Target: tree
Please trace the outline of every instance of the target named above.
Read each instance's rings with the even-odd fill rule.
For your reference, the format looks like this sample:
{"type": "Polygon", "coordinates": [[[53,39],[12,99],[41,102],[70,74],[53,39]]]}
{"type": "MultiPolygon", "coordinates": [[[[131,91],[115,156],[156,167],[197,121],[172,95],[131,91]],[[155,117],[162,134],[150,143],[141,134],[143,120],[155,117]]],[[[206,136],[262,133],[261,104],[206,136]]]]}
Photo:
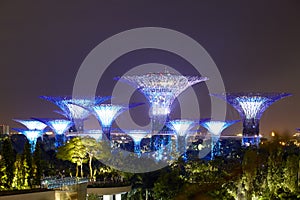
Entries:
{"type": "Polygon", "coordinates": [[[104,152],[105,146],[104,142],[97,142],[94,138],[88,137],[82,137],[81,140],[82,144],[85,146],[89,161],[89,166],[90,176],[89,174],[90,179],[94,179],[95,177],[95,175],[92,164],[92,160],[95,159],[93,158],[100,159],[108,157],[108,155],[105,150],[104,152]]]}
{"type": "Polygon", "coordinates": [[[25,182],[26,178],[23,172],[25,169],[23,166],[22,159],[22,157],[19,153],[16,157],[16,160],[14,164],[14,176],[12,184],[12,187],[18,189],[24,189],[25,182]]]}
{"type": "Polygon", "coordinates": [[[83,163],[85,163],[88,161],[87,157],[87,153],[86,148],[83,144],[81,139],[77,137],[73,138],[69,141],[63,146],[59,147],[58,150],[57,155],[56,155],[58,159],[65,160],[69,161],[75,164],[76,164],[76,177],[78,177],[78,169],[80,166],[81,177],[83,177],[83,163]]]}
{"type": "Polygon", "coordinates": [[[7,181],[5,185],[6,188],[11,188],[14,176],[14,168],[15,156],[13,150],[12,144],[10,138],[6,137],[8,138],[4,139],[3,144],[1,151],[1,154],[3,158],[4,166],[6,170],[5,175],[6,173],[7,179],[7,181]]]}
{"type": "Polygon", "coordinates": [[[33,183],[36,185],[40,185],[41,177],[42,177],[42,173],[41,156],[41,152],[40,143],[37,143],[36,148],[35,146],[35,151],[33,155],[34,174],[34,179],[33,183]]]}
{"type": "Polygon", "coordinates": [[[254,192],[254,187],[253,189],[254,183],[254,182],[257,170],[257,160],[258,162],[257,150],[249,149],[245,152],[245,153],[242,164],[243,176],[242,178],[245,192],[245,199],[247,199],[251,200],[254,192]]]}
{"type": "Polygon", "coordinates": [[[290,192],[295,193],[298,188],[297,178],[298,174],[299,160],[298,156],[294,155],[289,155],[287,158],[286,164],[284,170],[284,185],[289,191],[290,192]]]}
{"type": "Polygon", "coordinates": [[[4,161],[4,160],[0,154],[0,191],[6,189],[5,185],[7,182],[7,178],[6,167],[4,161]]]}
{"type": "Polygon", "coordinates": [[[25,178],[26,176],[26,181],[29,187],[32,188],[33,172],[32,157],[31,150],[31,146],[29,142],[27,141],[24,146],[23,154],[22,155],[22,161],[24,170],[23,171],[25,178]]]}
{"type": "Polygon", "coordinates": [[[166,200],[170,199],[174,199],[179,193],[181,189],[183,184],[183,181],[180,177],[178,173],[178,171],[173,171],[175,170],[171,171],[172,172],[162,174],[158,179],[156,183],[154,183],[154,187],[153,190],[154,194],[153,194],[155,199],[166,199],[166,200]]]}

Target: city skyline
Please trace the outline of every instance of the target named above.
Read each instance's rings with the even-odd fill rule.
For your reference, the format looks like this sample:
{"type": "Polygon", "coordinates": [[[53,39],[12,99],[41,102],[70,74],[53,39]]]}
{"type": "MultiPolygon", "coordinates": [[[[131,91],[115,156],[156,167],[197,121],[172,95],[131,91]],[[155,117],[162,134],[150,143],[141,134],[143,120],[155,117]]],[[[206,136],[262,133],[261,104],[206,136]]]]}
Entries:
{"type": "MultiPolygon", "coordinates": [[[[227,92],[291,92],[293,96],[276,103],[263,114],[261,122],[261,132],[268,135],[273,130],[280,133],[287,131],[294,133],[296,128],[300,126],[298,115],[300,111],[300,103],[298,77],[300,70],[300,58],[299,37],[300,29],[297,22],[300,16],[298,3],[280,3],[273,0],[272,4],[263,2],[244,5],[240,3],[230,4],[219,2],[217,6],[212,3],[182,4],[175,2],[171,4],[163,3],[156,5],[132,4],[130,8],[135,12],[130,13],[123,9],[127,4],[123,2],[113,4],[104,2],[93,5],[75,3],[71,5],[63,3],[58,7],[49,3],[30,5],[22,2],[15,5],[11,2],[2,3],[0,22],[2,29],[0,33],[0,50],[2,57],[0,61],[1,71],[0,88],[2,92],[0,104],[0,124],[7,124],[13,127],[19,127],[12,119],[28,119],[32,117],[43,118],[59,118],[58,114],[51,112],[57,107],[37,98],[42,95],[52,96],[71,95],[76,74],[83,60],[94,47],[107,38],[122,31],[134,28],[148,26],[163,27],[179,31],[193,38],[205,48],[216,64],[222,76],[227,92]],[[155,12],[164,13],[164,17],[155,16],[155,12]]],[[[109,97],[116,82],[113,77],[120,76],[133,67],[146,63],[157,62],[173,68],[185,75],[200,75],[188,62],[171,53],[151,49],[132,52],[122,56],[111,64],[100,81],[96,95],[109,97]]],[[[209,117],[209,96],[205,84],[192,86],[198,95],[203,117],[209,117]]],[[[240,120],[239,114],[228,104],[227,120],[240,120]]],[[[147,116],[149,106],[145,105],[135,109],[137,116],[147,116]]],[[[137,92],[133,95],[135,100],[144,103],[148,101],[137,92]]],[[[224,132],[241,130],[241,122],[224,132]]],[[[179,112],[177,107],[171,115],[175,119],[179,112]]],[[[141,125],[150,121],[136,119],[141,125]]],[[[185,91],[178,97],[184,99],[185,91]]]]}

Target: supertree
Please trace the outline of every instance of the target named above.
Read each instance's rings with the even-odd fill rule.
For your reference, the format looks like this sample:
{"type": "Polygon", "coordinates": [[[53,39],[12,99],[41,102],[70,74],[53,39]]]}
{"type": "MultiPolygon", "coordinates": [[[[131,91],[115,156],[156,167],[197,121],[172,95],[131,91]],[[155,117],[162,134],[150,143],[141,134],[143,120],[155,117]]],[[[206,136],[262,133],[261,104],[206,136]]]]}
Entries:
{"type": "Polygon", "coordinates": [[[75,128],[76,131],[83,131],[83,123],[86,118],[90,115],[90,111],[85,107],[91,107],[91,106],[99,104],[107,100],[111,99],[112,98],[108,96],[106,97],[84,98],[74,98],[66,96],[62,97],[41,96],[40,98],[44,99],[53,103],[57,105],[61,110],[62,111],[55,111],[63,115],[69,119],[69,120],[73,121],[75,128]]]}
{"type": "Polygon", "coordinates": [[[95,115],[99,122],[102,128],[103,134],[105,135],[104,139],[106,136],[106,139],[111,140],[111,135],[110,137],[111,131],[111,126],[114,120],[123,112],[131,108],[142,104],[132,104],[128,106],[121,105],[107,104],[101,104],[99,105],[92,106],[88,109],[91,109],[94,115],[95,115]]]}
{"type": "Polygon", "coordinates": [[[179,153],[183,153],[183,158],[186,159],[186,140],[188,132],[196,125],[199,124],[195,121],[191,120],[173,120],[171,121],[170,121],[166,124],[169,128],[175,132],[176,136],[176,143],[177,151],[179,151],[179,153]]]}
{"type": "Polygon", "coordinates": [[[209,120],[205,121],[199,122],[201,123],[199,124],[206,128],[211,135],[211,159],[213,159],[215,154],[220,154],[220,142],[219,145],[216,150],[215,147],[215,146],[217,143],[223,130],[232,125],[238,122],[240,120],[228,121],[220,121],[209,120]]]}
{"type": "Polygon", "coordinates": [[[61,146],[65,143],[65,133],[73,124],[73,122],[69,120],[63,119],[36,119],[48,125],[52,130],[55,134],[55,147],[57,148],[61,146]]]}
{"type": "Polygon", "coordinates": [[[146,97],[150,104],[150,115],[152,126],[152,130],[156,131],[160,131],[164,126],[170,112],[171,105],[178,95],[190,86],[200,82],[208,80],[208,77],[190,76],[186,76],[173,74],[167,72],[163,73],[150,73],[142,75],[137,75],[117,77],[114,79],[126,82],[136,88],[146,97]]]}
{"type": "Polygon", "coordinates": [[[44,130],[47,126],[46,124],[37,120],[31,119],[21,120],[23,119],[15,119],[13,120],[22,124],[28,128],[28,130],[40,130],[40,131],[44,130]]]}
{"type": "Polygon", "coordinates": [[[132,130],[125,133],[130,136],[133,140],[134,144],[134,154],[135,152],[138,156],[139,158],[141,155],[141,149],[140,144],[143,138],[149,134],[147,131],[141,130],[132,130]]]}
{"type": "Polygon", "coordinates": [[[262,115],[265,110],[271,105],[275,102],[286,97],[291,96],[291,94],[287,93],[229,93],[225,94],[211,94],[211,96],[214,96],[226,101],[234,107],[239,113],[242,118],[243,122],[243,138],[242,145],[258,145],[260,141],[259,132],[259,122],[262,115]]]}
{"type": "Polygon", "coordinates": [[[29,142],[31,146],[31,153],[33,153],[35,149],[36,144],[38,137],[40,137],[43,133],[43,131],[41,130],[32,130],[16,128],[12,128],[15,130],[23,134],[24,135],[25,135],[29,142]]]}

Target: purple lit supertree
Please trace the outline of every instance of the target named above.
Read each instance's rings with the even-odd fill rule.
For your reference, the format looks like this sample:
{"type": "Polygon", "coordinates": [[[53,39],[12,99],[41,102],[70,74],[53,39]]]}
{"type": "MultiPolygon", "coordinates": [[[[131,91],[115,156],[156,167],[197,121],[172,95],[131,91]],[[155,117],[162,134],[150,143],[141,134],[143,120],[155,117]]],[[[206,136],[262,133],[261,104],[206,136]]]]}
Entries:
{"type": "Polygon", "coordinates": [[[63,119],[36,119],[48,125],[52,130],[55,134],[55,147],[57,148],[61,146],[65,143],[65,133],[73,124],[73,122],[69,120],[63,119]]]}
{"type": "Polygon", "coordinates": [[[169,128],[175,132],[176,136],[176,143],[177,151],[180,151],[178,152],[183,153],[184,151],[183,158],[186,159],[186,140],[188,133],[194,126],[198,124],[196,121],[190,120],[173,120],[171,121],[170,121],[166,124],[169,128]]]}
{"type": "Polygon", "coordinates": [[[146,97],[150,104],[150,115],[152,126],[152,130],[156,131],[160,131],[164,126],[170,112],[171,105],[178,95],[190,86],[200,82],[208,80],[208,78],[206,77],[177,75],[166,72],[164,73],[150,73],[142,75],[137,75],[117,77],[114,79],[126,82],[136,88],[146,97]]]}
{"type": "Polygon", "coordinates": [[[211,94],[211,96],[214,96],[226,101],[234,107],[239,113],[242,118],[243,122],[243,142],[242,140],[243,145],[254,145],[258,146],[260,141],[259,134],[259,122],[262,115],[265,110],[271,105],[275,102],[286,97],[291,96],[291,94],[287,93],[228,93],[226,94],[211,94]]]}
{"type": "Polygon", "coordinates": [[[41,98],[51,102],[57,105],[61,110],[62,111],[55,111],[63,115],[73,122],[75,126],[76,131],[83,131],[83,121],[90,115],[90,111],[85,107],[91,107],[91,106],[99,104],[107,100],[111,99],[111,97],[105,97],[85,98],[81,98],[61,97],[57,97],[41,96],[41,98]]]}
{"type": "Polygon", "coordinates": [[[35,149],[37,140],[39,136],[40,137],[43,133],[43,130],[36,130],[38,129],[32,130],[16,128],[12,128],[15,130],[24,135],[25,135],[29,142],[31,146],[31,153],[33,153],[35,149]]]}
{"type": "Polygon", "coordinates": [[[220,153],[220,142],[219,145],[217,147],[217,149],[215,149],[215,146],[217,143],[223,130],[232,125],[238,122],[239,122],[239,120],[229,121],[218,121],[211,120],[207,121],[204,121],[200,122],[201,125],[206,128],[211,135],[211,159],[213,159],[214,155],[217,154],[219,155],[220,153]]]}
{"type": "Polygon", "coordinates": [[[139,130],[132,130],[130,131],[125,133],[128,135],[133,139],[134,145],[134,154],[135,152],[138,156],[139,158],[141,155],[141,149],[140,144],[143,138],[149,134],[147,131],[139,130]]]}
{"type": "Polygon", "coordinates": [[[23,119],[15,119],[13,120],[22,124],[28,128],[28,130],[38,130],[43,131],[46,127],[47,125],[44,123],[37,120],[31,119],[21,120],[23,119]]]}

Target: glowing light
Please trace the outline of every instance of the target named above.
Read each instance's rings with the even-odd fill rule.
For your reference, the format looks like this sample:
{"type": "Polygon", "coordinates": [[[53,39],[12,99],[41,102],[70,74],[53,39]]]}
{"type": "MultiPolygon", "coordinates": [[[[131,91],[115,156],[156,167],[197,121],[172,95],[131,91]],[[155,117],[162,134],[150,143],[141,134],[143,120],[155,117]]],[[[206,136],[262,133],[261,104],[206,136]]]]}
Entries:
{"type": "Polygon", "coordinates": [[[229,93],[227,94],[210,94],[213,96],[217,97],[226,101],[234,107],[238,111],[240,115],[243,119],[243,139],[242,143],[245,144],[257,145],[258,146],[260,139],[259,137],[256,138],[252,136],[259,136],[259,122],[262,115],[267,108],[275,102],[286,97],[291,96],[291,94],[285,93],[229,93]]]}
{"type": "Polygon", "coordinates": [[[196,124],[196,122],[191,120],[174,120],[170,121],[167,125],[168,127],[174,131],[177,135],[182,136],[186,136],[186,135],[190,129],[192,129],[196,124]]]}
{"type": "Polygon", "coordinates": [[[92,107],[94,111],[96,116],[101,124],[102,127],[110,127],[112,123],[121,113],[127,109],[128,108],[120,105],[106,104],[102,104],[100,105],[94,106],[92,107]]]}
{"type": "Polygon", "coordinates": [[[166,115],[170,113],[170,107],[173,102],[178,95],[190,86],[200,82],[208,80],[208,77],[190,76],[185,76],[172,74],[165,72],[167,73],[150,73],[142,75],[137,75],[118,77],[114,79],[119,80],[126,82],[135,87],[142,93],[143,93],[150,103],[151,105],[151,112],[153,116],[160,115],[166,115]]]}
{"type": "Polygon", "coordinates": [[[147,131],[139,130],[132,130],[127,133],[133,140],[135,142],[139,143],[143,138],[149,134],[147,131]]]}
{"type": "Polygon", "coordinates": [[[188,133],[196,124],[196,122],[191,120],[173,120],[168,122],[170,123],[165,124],[177,134],[176,140],[176,148],[178,152],[178,149],[180,153],[185,152],[183,155],[183,159],[185,160],[187,159],[186,150],[186,137],[188,133]]]}
{"type": "Polygon", "coordinates": [[[52,129],[55,134],[55,146],[56,148],[63,145],[65,142],[65,137],[64,133],[74,124],[72,121],[64,119],[36,119],[46,124],[52,129]]]}
{"type": "Polygon", "coordinates": [[[214,136],[220,136],[221,132],[225,129],[233,124],[238,122],[240,120],[237,120],[233,121],[208,121],[200,122],[200,124],[204,127],[214,136]]]}
{"type": "Polygon", "coordinates": [[[37,120],[28,119],[28,120],[15,119],[13,120],[22,124],[28,128],[30,130],[43,130],[45,129],[47,125],[37,120]]]}
{"type": "Polygon", "coordinates": [[[110,99],[112,97],[96,97],[92,100],[93,99],[82,98],[74,99],[70,97],[55,97],[41,96],[41,98],[49,101],[57,105],[63,112],[62,114],[72,120],[79,119],[85,119],[90,114],[89,110],[84,108],[86,108],[98,104],[110,99]]]}
{"type": "Polygon", "coordinates": [[[37,138],[41,136],[43,132],[40,130],[35,130],[19,129],[15,128],[13,129],[25,135],[31,145],[31,150],[32,154],[34,152],[37,140],[37,138]]]}
{"type": "Polygon", "coordinates": [[[139,158],[141,155],[140,143],[145,136],[149,134],[148,132],[141,130],[131,130],[133,131],[129,131],[127,134],[133,139],[134,143],[134,151],[138,156],[139,158]]]}
{"type": "Polygon", "coordinates": [[[22,132],[27,138],[28,140],[32,142],[33,141],[37,139],[41,134],[41,131],[37,130],[26,130],[22,132]]]}
{"type": "Polygon", "coordinates": [[[293,137],[299,137],[300,135],[300,129],[299,128],[295,129],[298,131],[294,134],[293,133],[293,137]]]}
{"type": "Polygon", "coordinates": [[[200,122],[200,124],[204,127],[210,132],[212,137],[211,144],[211,159],[213,159],[216,153],[218,156],[220,153],[220,144],[218,145],[216,151],[215,149],[215,145],[216,145],[223,130],[235,123],[236,123],[240,120],[228,121],[211,121],[213,120],[207,121],[208,120],[200,122]]]}
{"type": "Polygon", "coordinates": [[[243,118],[250,119],[260,119],[264,111],[271,105],[275,102],[279,100],[288,96],[291,96],[291,94],[285,93],[230,93],[226,94],[210,94],[213,96],[217,97],[226,101],[234,107],[240,114],[243,118]]]}
{"type": "Polygon", "coordinates": [[[44,120],[42,119],[56,134],[61,135],[65,133],[73,124],[73,122],[69,120],[61,119],[48,120],[44,120]]]}
{"type": "Polygon", "coordinates": [[[274,131],[272,131],[271,134],[272,137],[276,137],[274,136],[276,135],[274,131]]]}

